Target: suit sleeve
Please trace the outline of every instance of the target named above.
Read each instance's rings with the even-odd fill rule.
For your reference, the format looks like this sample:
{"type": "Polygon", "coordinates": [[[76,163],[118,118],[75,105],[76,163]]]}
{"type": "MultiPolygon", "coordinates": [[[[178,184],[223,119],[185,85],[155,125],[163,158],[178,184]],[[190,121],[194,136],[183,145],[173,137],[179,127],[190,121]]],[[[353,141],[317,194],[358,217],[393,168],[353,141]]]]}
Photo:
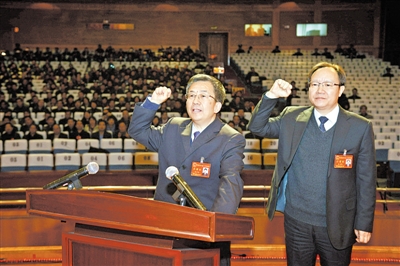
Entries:
{"type": "Polygon", "coordinates": [[[254,134],[261,137],[274,138],[279,138],[280,118],[284,112],[284,110],[279,117],[275,118],[270,118],[270,116],[278,100],[279,99],[272,99],[268,98],[263,94],[262,98],[257,105],[254,110],[251,118],[248,125],[248,129],[254,134]]]}
{"type": "Polygon", "coordinates": [[[244,165],[243,160],[243,155],[245,144],[245,138],[240,134],[235,134],[228,140],[227,140],[223,155],[221,159],[220,174],[220,180],[218,193],[214,201],[211,211],[215,212],[219,212],[232,214],[236,213],[242,197],[244,183],[240,175],[244,165]]]}
{"type": "Polygon", "coordinates": [[[369,122],[363,135],[362,141],[357,161],[356,171],[357,175],[356,179],[357,199],[357,208],[354,227],[356,229],[372,233],[376,198],[376,180],[377,174],[375,153],[374,138],[372,124],[369,122]]]}
{"type": "Polygon", "coordinates": [[[156,111],[151,109],[146,108],[140,105],[136,105],[132,117],[128,130],[129,135],[136,141],[142,144],[152,151],[157,151],[162,142],[162,134],[164,126],[158,127],[154,127],[150,125],[154,117],[156,111]]]}

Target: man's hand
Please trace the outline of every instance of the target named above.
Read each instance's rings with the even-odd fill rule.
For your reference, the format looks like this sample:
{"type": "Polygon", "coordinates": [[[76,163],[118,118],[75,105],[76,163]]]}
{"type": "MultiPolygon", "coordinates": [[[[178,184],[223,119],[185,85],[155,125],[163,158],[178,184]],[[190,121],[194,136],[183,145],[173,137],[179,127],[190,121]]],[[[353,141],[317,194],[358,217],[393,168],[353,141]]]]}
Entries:
{"type": "Polygon", "coordinates": [[[158,104],[160,104],[167,100],[171,95],[171,89],[170,89],[166,87],[157,87],[153,93],[152,94],[151,98],[151,102],[158,104]]]}
{"type": "Polygon", "coordinates": [[[355,229],[354,231],[356,235],[356,241],[359,243],[364,243],[364,244],[368,243],[371,237],[372,233],[359,230],[355,229]]]}
{"type": "Polygon", "coordinates": [[[267,92],[267,96],[271,98],[273,98],[288,97],[291,93],[292,85],[286,81],[281,79],[277,79],[274,83],[270,90],[267,92]]]}

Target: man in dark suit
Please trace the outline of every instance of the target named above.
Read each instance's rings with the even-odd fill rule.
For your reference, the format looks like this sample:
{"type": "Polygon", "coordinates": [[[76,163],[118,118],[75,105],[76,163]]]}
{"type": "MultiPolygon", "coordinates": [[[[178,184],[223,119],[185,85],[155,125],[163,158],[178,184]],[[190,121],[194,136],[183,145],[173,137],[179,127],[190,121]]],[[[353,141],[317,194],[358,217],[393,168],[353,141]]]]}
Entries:
{"type": "MultiPolygon", "coordinates": [[[[176,190],[175,186],[165,175],[165,170],[170,166],[176,166],[184,179],[209,211],[235,214],[239,205],[243,192],[243,181],[240,174],[243,168],[243,153],[246,141],[242,135],[216,117],[222,106],[225,96],[225,90],[221,82],[211,76],[203,74],[194,75],[189,81],[186,88],[187,100],[186,107],[189,118],[173,117],[164,125],[157,127],[151,127],[151,123],[159,106],[171,96],[171,89],[164,87],[158,87],[151,96],[145,100],[143,104],[136,104],[128,131],[131,137],[144,145],[150,150],[159,152],[159,176],[154,199],[177,204],[172,195],[176,190]],[[195,168],[193,163],[209,170],[205,176],[195,168]]],[[[230,261],[229,241],[221,246],[221,265],[229,265],[230,261]]]]}
{"type": "Polygon", "coordinates": [[[90,134],[86,131],[85,132],[83,124],[81,120],[78,120],[76,123],[75,128],[76,126],[76,130],[69,133],[69,139],[73,139],[77,140],[82,139],[88,139],[90,138],[90,134]]]}
{"type": "Polygon", "coordinates": [[[37,133],[37,126],[35,124],[31,124],[29,128],[29,131],[26,135],[25,133],[24,139],[28,140],[28,141],[32,139],[43,139],[43,136],[37,133]]]}
{"type": "Polygon", "coordinates": [[[309,97],[312,107],[287,107],[278,117],[270,118],[271,113],[279,97],[287,97],[291,91],[291,85],[284,80],[277,80],[268,92],[264,95],[258,104],[249,123],[249,129],[257,135],[270,138],[279,138],[278,160],[276,164],[267,205],[268,217],[272,219],[276,210],[284,212],[285,226],[285,236],[288,265],[315,265],[316,257],[319,253],[322,265],[349,265],[352,247],[355,242],[368,244],[372,232],[375,206],[376,168],[373,128],[369,121],[353,113],[346,111],[338,105],[338,99],[345,89],[345,71],[339,66],[325,62],[321,62],[313,67],[309,75],[309,97]]]}
{"type": "Polygon", "coordinates": [[[93,139],[98,139],[99,141],[104,138],[111,138],[113,137],[111,133],[106,131],[106,122],[103,120],[99,120],[98,125],[98,131],[93,133],[91,137],[93,139]]]}
{"type": "Polygon", "coordinates": [[[62,138],[67,139],[68,139],[68,135],[64,133],[62,133],[59,125],[58,124],[54,124],[53,127],[53,133],[48,134],[47,138],[51,140],[53,143],[54,139],[62,138]]]}

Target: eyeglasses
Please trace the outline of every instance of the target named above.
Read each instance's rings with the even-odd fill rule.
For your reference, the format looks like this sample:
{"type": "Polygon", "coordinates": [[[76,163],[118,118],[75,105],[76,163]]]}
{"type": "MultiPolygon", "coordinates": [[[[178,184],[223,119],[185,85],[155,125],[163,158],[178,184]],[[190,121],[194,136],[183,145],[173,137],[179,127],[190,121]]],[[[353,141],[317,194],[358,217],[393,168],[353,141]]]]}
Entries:
{"type": "Polygon", "coordinates": [[[322,82],[320,83],[316,82],[313,82],[309,83],[309,88],[311,88],[315,89],[319,88],[320,84],[323,88],[327,89],[332,88],[335,86],[342,86],[345,84],[336,84],[332,82],[322,82]]]}
{"type": "Polygon", "coordinates": [[[206,101],[206,99],[211,98],[215,100],[217,102],[216,98],[210,95],[206,92],[200,92],[196,93],[192,92],[189,92],[186,96],[187,100],[194,101],[196,97],[197,96],[200,101],[206,101]]]}

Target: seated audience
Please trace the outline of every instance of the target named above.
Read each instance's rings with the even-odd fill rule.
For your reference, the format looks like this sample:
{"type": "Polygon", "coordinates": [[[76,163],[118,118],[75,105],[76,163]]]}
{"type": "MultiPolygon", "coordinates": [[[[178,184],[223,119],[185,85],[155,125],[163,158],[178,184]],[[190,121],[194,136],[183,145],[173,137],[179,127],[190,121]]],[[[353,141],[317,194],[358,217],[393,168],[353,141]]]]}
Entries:
{"type": "Polygon", "coordinates": [[[83,129],[84,128],[83,124],[81,120],[77,120],[79,121],[76,121],[76,126],[75,124],[76,130],[69,133],[69,138],[72,139],[78,140],[81,139],[88,139],[90,138],[90,134],[83,129]]]}
{"type": "Polygon", "coordinates": [[[361,105],[360,107],[359,114],[364,117],[368,119],[373,119],[373,116],[369,114],[368,113],[367,106],[365,105],[361,105]]]}
{"type": "Polygon", "coordinates": [[[360,98],[362,97],[358,96],[358,90],[357,88],[353,88],[352,93],[352,95],[348,97],[348,99],[352,99],[353,101],[354,103],[356,99],[362,99],[360,98]]]}
{"type": "Polygon", "coordinates": [[[12,140],[21,139],[20,135],[16,132],[14,128],[10,122],[9,122],[4,125],[5,131],[2,133],[1,138],[3,142],[3,145],[6,140],[12,140]]]}
{"type": "Polygon", "coordinates": [[[53,143],[54,139],[68,139],[68,135],[64,133],[61,132],[61,129],[59,125],[57,124],[56,123],[53,127],[53,132],[47,135],[47,139],[50,139],[53,143]]]}
{"type": "Polygon", "coordinates": [[[279,46],[275,46],[275,47],[272,51],[272,53],[280,53],[281,52],[279,46]]]}
{"type": "Polygon", "coordinates": [[[297,52],[293,53],[292,56],[303,56],[303,53],[302,53],[300,48],[297,48],[297,52]]]}
{"type": "Polygon", "coordinates": [[[29,132],[24,136],[24,139],[28,140],[28,141],[32,139],[43,139],[43,136],[37,133],[37,126],[35,124],[31,124],[29,128],[29,132]]]}
{"type": "Polygon", "coordinates": [[[98,139],[99,141],[104,138],[111,138],[113,137],[111,133],[106,130],[106,121],[102,120],[99,120],[98,125],[98,131],[93,133],[91,137],[93,139],[98,139]]]}
{"type": "Polygon", "coordinates": [[[121,121],[119,121],[118,124],[118,131],[114,132],[113,137],[116,138],[121,138],[123,139],[130,138],[130,136],[127,131],[127,124],[125,122],[121,121]]]}

